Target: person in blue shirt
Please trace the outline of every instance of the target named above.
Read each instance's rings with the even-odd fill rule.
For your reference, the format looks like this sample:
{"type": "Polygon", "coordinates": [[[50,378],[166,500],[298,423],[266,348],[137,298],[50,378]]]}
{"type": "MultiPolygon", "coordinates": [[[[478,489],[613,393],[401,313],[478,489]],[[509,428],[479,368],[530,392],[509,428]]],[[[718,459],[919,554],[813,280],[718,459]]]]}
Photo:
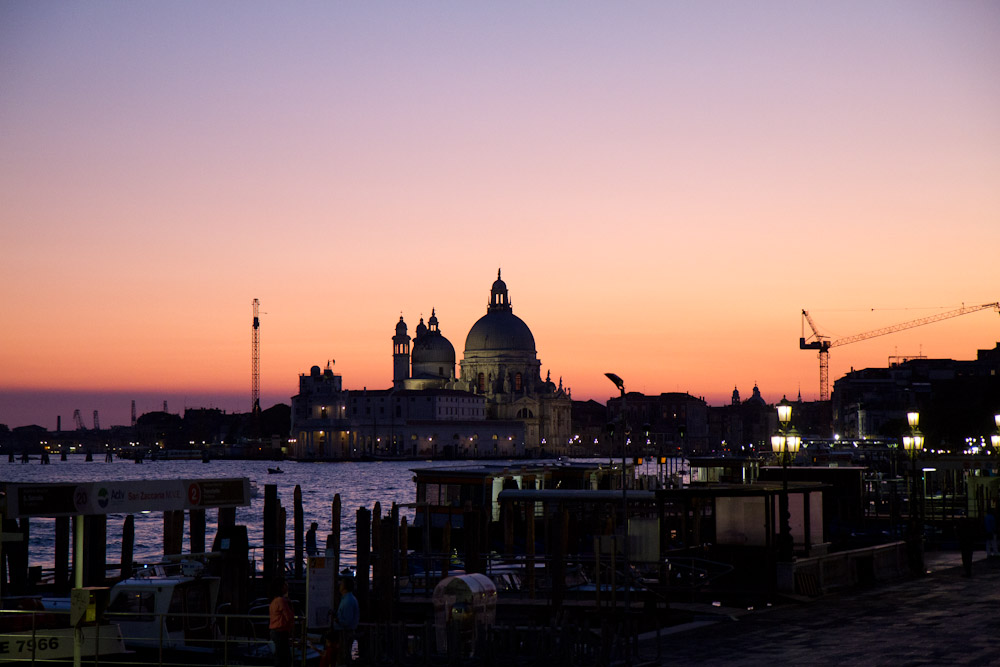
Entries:
{"type": "Polygon", "coordinates": [[[333,624],[333,630],[338,638],[337,665],[346,665],[351,661],[352,647],[354,640],[354,635],[360,621],[360,612],[359,603],[353,593],[355,578],[346,576],[339,579],[339,590],[341,598],[333,624]]]}

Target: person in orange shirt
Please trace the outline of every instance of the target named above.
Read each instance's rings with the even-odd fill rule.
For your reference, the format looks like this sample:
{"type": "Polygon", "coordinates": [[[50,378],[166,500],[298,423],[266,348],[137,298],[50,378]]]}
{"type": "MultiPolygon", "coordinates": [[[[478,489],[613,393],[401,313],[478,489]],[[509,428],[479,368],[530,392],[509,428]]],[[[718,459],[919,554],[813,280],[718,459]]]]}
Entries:
{"type": "Polygon", "coordinates": [[[277,577],[272,581],[270,589],[269,622],[270,638],[274,647],[274,661],[275,667],[291,667],[292,663],[291,644],[290,640],[294,627],[294,613],[290,602],[287,596],[288,590],[288,585],[284,577],[277,577]]]}

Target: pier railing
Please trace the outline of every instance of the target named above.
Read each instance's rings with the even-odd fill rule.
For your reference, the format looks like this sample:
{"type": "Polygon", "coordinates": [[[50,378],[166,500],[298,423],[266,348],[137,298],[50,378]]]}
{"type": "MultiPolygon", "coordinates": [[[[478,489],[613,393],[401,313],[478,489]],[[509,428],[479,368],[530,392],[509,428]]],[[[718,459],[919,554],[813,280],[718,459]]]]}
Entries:
{"type": "MultiPolygon", "coordinates": [[[[0,613],[0,663],[10,661],[35,664],[65,664],[72,661],[74,641],[81,641],[82,665],[97,665],[103,663],[196,667],[200,665],[257,664],[273,664],[273,653],[268,630],[269,618],[267,614],[242,614],[150,613],[141,615],[107,612],[102,615],[99,623],[86,623],[77,628],[70,627],[70,612],[45,610],[5,610],[0,613]]],[[[296,664],[316,664],[320,654],[321,637],[317,634],[306,634],[304,617],[296,617],[296,630],[293,636],[293,653],[296,664]]]]}
{"type": "MultiPolygon", "coordinates": [[[[355,665],[546,665],[612,665],[636,654],[639,634],[638,614],[605,618],[599,625],[589,627],[558,616],[543,624],[505,623],[484,627],[450,622],[444,629],[446,643],[441,644],[442,632],[431,620],[421,623],[364,623],[358,628],[350,651],[355,665]]],[[[199,667],[203,665],[273,664],[272,646],[267,635],[268,616],[257,614],[147,614],[142,616],[148,630],[140,634],[124,630],[120,633],[130,652],[102,651],[103,644],[88,644],[80,664],[157,665],[164,667],[199,667]],[[197,630],[185,633],[185,628],[197,630]]],[[[52,640],[51,625],[69,629],[68,612],[15,611],[0,615],[0,644],[21,642],[30,649],[17,660],[34,664],[65,664],[71,657],[73,631],[52,640]],[[64,649],[58,656],[37,649],[51,643],[64,649]]],[[[293,665],[317,665],[323,648],[321,635],[306,633],[303,617],[297,617],[293,651],[293,665]]],[[[105,613],[100,628],[126,627],[136,620],[136,615],[105,613]]]]}

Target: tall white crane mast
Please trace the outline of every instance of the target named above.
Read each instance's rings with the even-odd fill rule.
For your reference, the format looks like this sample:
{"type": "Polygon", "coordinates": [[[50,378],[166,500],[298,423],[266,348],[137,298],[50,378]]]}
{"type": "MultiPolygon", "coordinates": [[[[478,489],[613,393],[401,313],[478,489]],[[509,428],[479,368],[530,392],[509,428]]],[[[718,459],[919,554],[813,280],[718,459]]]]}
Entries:
{"type": "Polygon", "coordinates": [[[252,413],[256,415],[260,410],[260,334],[259,311],[259,299],[255,298],[252,303],[253,307],[252,336],[252,384],[251,407],[252,413]]]}

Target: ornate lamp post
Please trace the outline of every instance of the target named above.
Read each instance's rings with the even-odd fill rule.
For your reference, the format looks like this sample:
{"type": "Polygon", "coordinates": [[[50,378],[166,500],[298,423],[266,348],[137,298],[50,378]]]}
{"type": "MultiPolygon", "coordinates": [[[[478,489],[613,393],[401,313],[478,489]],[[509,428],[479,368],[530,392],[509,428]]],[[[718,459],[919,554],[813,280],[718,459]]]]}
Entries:
{"type": "Polygon", "coordinates": [[[629,612],[629,555],[628,508],[626,475],[627,457],[627,417],[625,401],[626,401],[624,383],[620,377],[613,373],[605,373],[606,377],[616,385],[620,392],[621,398],[622,424],[621,430],[622,444],[622,495],[624,532],[623,555],[623,565],[625,573],[624,590],[623,596],[625,612],[629,612]]]}
{"type": "Polygon", "coordinates": [[[793,560],[794,552],[794,545],[791,533],[788,491],[788,478],[787,467],[799,450],[801,439],[793,427],[790,427],[792,410],[792,405],[784,398],[777,407],[779,426],[779,432],[771,438],[772,450],[779,457],[782,467],[782,491],[779,501],[779,519],[781,523],[779,538],[779,560],[789,562],[793,560]]]}
{"type": "Polygon", "coordinates": [[[994,453],[1000,456],[1000,414],[994,415],[996,427],[997,432],[991,435],[991,441],[994,453]]]}
{"type": "Polygon", "coordinates": [[[908,547],[911,568],[915,574],[920,575],[924,574],[923,551],[921,528],[922,503],[919,498],[919,486],[917,478],[917,458],[922,450],[924,443],[924,437],[919,429],[919,413],[915,411],[907,412],[907,419],[911,434],[903,436],[903,446],[911,461],[911,478],[908,547]]]}
{"type": "MultiPolygon", "coordinates": [[[[995,414],[994,418],[996,426],[996,432],[991,435],[991,442],[994,454],[996,454],[998,458],[998,471],[1000,471],[1000,414],[995,414]]],[[[998,498],[998,507],[1000,507],[1000,498],[998,498]]]]}

